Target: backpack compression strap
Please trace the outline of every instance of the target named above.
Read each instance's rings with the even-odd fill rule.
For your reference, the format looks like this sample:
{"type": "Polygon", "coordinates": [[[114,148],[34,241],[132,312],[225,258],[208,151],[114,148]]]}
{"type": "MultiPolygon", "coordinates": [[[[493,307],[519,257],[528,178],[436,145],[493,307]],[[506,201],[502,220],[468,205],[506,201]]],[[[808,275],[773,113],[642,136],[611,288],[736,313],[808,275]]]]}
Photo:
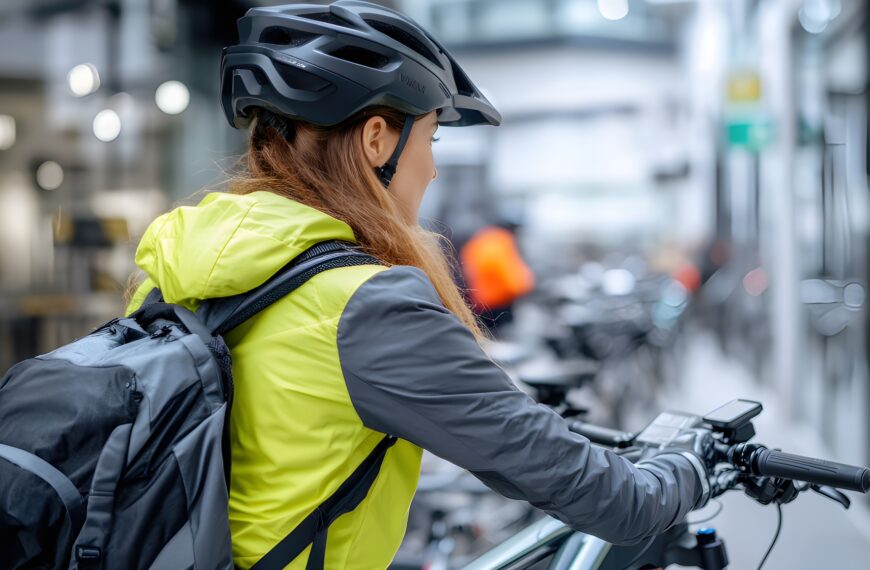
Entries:
{"type": "Polygon", "coordinates": [[[261,559],[251,567],[251,570],[281,570],[298,556],[308,545],[312,545],[305,570],[323,570],[325,561],[325,551],[328,528],[338,517],[355,509],[366,497],[376,478],[388,449],[397,442],[394,436],[385,436],[374,449],[337,491],[313,511],[292,531],[261,559]]]}
{"type": "Polygon", "coordinates": [[[80,493],[73,482],[65,475],[49,463],[36,455],[24,450],[0,443],[0,458],[5,460],[37,476],[50,485],[60,499],[64,507],[64,520],[58,537],[62,544],[68,540],[70,545],[75,539],[75,534],[82,526],[85,516],[85,504],[80,493]]]}

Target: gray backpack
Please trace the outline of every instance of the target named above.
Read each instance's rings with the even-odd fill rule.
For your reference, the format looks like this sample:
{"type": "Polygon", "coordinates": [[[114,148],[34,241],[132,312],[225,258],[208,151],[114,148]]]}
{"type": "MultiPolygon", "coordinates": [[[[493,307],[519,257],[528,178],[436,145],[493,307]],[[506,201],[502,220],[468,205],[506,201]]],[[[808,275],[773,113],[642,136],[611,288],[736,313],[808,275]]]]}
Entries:
{"type": "MultiPolygon", "coordinates": [[[[230,354],[221,335],[258,313],[320,272],[336,267],[379,263],[372,258],[336,241],[314,246],[254,292],[205,302],[195,313],[176,305],[163,303],[159,291],[153,290],[141,308],[129,317],[112,320],[85,337],[51,352],[16,364],[0,380],[0,568],[210,569],[233,568],[227,506],[230,464],[228,429],[233,390],[230,354]]],[[[345,512],[354,508],[368,491],[392,438],[387,438],[366,461],[365,473],[342,486],[345,497],[330,497],[345,512]]],[[[282,567],[326,531],[322,524],[290,534],[268,566],[282,567]]],[[[334,510],[326,520],[342,514],[334,510]]],[[[322,511],[313,518],[324,520],[322,511]]]]}

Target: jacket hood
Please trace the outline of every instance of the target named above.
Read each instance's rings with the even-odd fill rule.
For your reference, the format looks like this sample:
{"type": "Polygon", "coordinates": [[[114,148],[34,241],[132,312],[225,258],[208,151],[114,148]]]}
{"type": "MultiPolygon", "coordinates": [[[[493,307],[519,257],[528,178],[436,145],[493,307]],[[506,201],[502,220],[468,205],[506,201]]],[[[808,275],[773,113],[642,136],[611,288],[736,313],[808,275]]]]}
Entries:
{"type": "Polygon", "coordinates": [[[135,262],[159,288],[168,302],[188,305],[198,300],[229,296],[249,291],[263,283],[294,258],[317,243],[330,240],[354,241],[353,232],[347,224],[310,207],[267,191],[261,191],[243,195],[220,193],[208,194],[196,207],[179,207],[159,217],[149,226],[137,249],[135,262]]]}

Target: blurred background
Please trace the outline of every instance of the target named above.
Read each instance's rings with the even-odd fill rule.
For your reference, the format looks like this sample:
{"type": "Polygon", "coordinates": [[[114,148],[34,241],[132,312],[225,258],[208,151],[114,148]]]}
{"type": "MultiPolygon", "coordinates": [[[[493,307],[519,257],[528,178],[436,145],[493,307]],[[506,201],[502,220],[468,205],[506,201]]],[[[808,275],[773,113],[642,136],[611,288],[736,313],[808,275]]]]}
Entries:
{"type": "MultiPolygon", "coordinates": [[[[422,224],[445,235],[463,263],[456,277],[478,291],[482,230],[500,230],[520,286],[496,303],[470,296],[494,332],[490,352],[527,388],[558,405],[568,398],[594,421],[638,430],[664,408],[704,413],[735,396],[760,400],[767,410],[756,425],[761,440],[775,447],[870,466],[870,382],[867,363],[868,197],[868,5],[860,0],[397,0],[383,3],[408,13],[445,44],[505,117],[502,127],[442,128],[434,151],[440,175],[424,199],[422,224]]],[[[245,135],[228,127],[217,100],[220,48],[237,40],[235,22],[249,7],[283,3],[253,0],[3,0],[0,4],[0,369],[69,341],[121,312],[138,240],[153,217],[207,189],[217,189],[244,151],[245,135]]],[[[397,567],[447,568],[502,539],[538,514],[470,487],[456,492],[458,476],[430,457],[397,567]]],[[[814,496],[785,507],[783,535],[766,568],[859,568],[870,553],[870,500],[854,495],[851,511],[814,496]]],[[[716,525],[728,543],[734,569],[756,566],[774,533],[775,513],[738,497],[727,497],[716,525]]]]}

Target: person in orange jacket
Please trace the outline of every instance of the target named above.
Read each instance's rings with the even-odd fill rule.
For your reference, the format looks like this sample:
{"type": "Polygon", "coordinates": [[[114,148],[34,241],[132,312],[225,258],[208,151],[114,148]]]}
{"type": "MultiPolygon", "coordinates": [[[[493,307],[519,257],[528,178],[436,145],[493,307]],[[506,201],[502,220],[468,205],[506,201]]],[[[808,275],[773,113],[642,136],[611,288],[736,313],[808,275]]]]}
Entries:
{"type": "Polygon", "coordinates": [[[512,307],[515,301],[532,291],[535,285],[535,277],[519,252],[513,226],[503,226],[491,225],[478,230],[460,249],[460,259],[468,297],[473,309],[493,333],[513,319],[512,307]]]}

